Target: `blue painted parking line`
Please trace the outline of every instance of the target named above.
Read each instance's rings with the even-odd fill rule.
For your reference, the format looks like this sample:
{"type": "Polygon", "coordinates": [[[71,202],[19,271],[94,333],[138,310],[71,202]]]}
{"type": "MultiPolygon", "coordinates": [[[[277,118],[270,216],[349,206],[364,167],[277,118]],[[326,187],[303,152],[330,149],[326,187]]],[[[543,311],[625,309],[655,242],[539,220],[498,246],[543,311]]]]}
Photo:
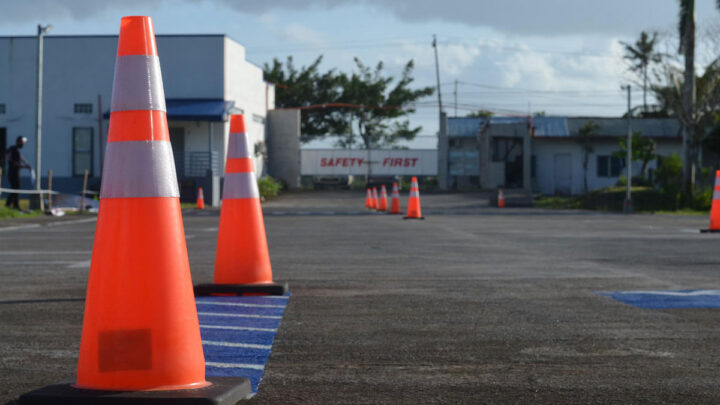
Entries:
{"type": "Polygon", "coordinates": [[[610,297],[626,304],[645,309],[671,309],[694,308],[720,308],[720,290],[661,290],[659,291],[626,291],[598,292],[598,294],[610,297]]]}
{"type": "Polygon", "coordinates": [[[270,355],[274,338],[283,316],[290,294],[283,296],[223,297],[200,297],[196,299],[202,341],[206,364],[206,375],[211,376],[236,377],[247,377],[251,381],[253,393],[257,392],[259,384],[264,374],[265,367],[270,355]]]}

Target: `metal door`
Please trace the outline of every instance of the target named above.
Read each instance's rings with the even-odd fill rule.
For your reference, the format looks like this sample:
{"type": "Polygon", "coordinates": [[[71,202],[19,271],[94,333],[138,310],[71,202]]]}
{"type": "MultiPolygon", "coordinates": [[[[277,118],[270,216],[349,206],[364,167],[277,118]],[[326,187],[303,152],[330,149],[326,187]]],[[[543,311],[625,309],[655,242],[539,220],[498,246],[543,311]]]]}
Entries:
{"type": "Polygon", "coordinates": [[[554,189],[556,195],[570,195],[571,193],[572,176],[571,167],[571,155],[568,153],[560,153],[554,155],[554,189]]]}

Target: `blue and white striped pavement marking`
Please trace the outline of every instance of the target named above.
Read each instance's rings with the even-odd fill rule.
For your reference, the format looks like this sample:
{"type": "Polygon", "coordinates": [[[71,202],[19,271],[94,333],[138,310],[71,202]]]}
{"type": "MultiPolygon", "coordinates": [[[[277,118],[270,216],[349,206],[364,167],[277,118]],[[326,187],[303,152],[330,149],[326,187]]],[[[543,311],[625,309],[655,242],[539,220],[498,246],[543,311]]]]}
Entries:
{"type": "Polygon", "coordinates": [[[720,290],[661,290],[659,291],[628,291],[598,292],[598,294],[610,297],[626,304],[645,309],[670,309],[693,308],[720,308],[720,290]]]}
{"type": "Polygon", "coordinates": [[[258,392],[258,387],[264,373],[265,366],[269,358],[275,335],[280,324],[289,299],[289,293],[283,296],[217,297],[197,297],[196,301],[206,365],[207,376],[246,377],[250,379],[253,393],[258,392]]]}

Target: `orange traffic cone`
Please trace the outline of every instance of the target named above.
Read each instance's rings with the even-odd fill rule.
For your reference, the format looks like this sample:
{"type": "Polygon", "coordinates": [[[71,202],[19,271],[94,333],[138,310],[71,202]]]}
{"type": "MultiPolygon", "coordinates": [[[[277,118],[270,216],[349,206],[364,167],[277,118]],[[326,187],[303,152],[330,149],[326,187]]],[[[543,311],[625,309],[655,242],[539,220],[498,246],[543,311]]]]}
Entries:
{"type": "Polygon", "coordinates": [[[401,214],[400,201],[399,196],[399,192],[397,182],[393,182],[393,188],[391,196],[391,201],[390,214],[401,214]]]}
{"type": "Polygon", "coordinates": [[[720,170],[716,170],[716,175],[713,192],[713,196],[710,214],[710,222],[709,229],[704,229],[700,231],[704,233],[709,233],[720,232],[720,170]]]}
{"type": "Polygon", "coordinates": [[[417,178],[413,176],[411,180],[411,186],[410,191],[407,211],[404,219],[424,219],[421,213],[419,190],[417,178]]]}
{"type": "Polygon", "coordinates": [[[380,197],[378,210],[381,211],[387,211],[387,193],[385,185],[381,185],[380,197]]]}
{"type": "Polygon", "coordinates": [[[121,24],[112,96],[109,130],[103,170],[100,203],[87,290],[76,382],[72,384],[57,384],[23,395],[19,403],[113,403],[195,401],[204,403],[210,398],[241,399],[250,392],[248,379],[206,381],[203,350],[192,285],[172,150],[167,126],[165,100],[152,23],[150,17],[124,17],[121,24]]]}
{"type": "Polygon", "coordinates": [[[272,272],[263,217],[252,159],[252,149],[245,128],[244,115],[231,115],[229,144],[224,182],[223,201],[221,208],[214,276],[214,284],[199,285],[195,287],[195,295],[229,294],[237,295],[252,294],[282,295],[287,292],[287,284],[273,283],[272,272]]]}
{"type": "Polygon", "coordinates": [[[498,199],[497,206],[500,208],[504,208],[505,206],[505,204],[504,193],[502,189],[498,189],[498,199]]]}
{"type": "Polygon", "coordinates": [[[373,203],[374,207],[372,207],[376,210],[379,210],[380,205],[380,201],[377,189],[376,187],[373,187],[372,191],[373,193],[373,203]]]}
{"type": "Polygon", "coordinates": [[[201,210],[205,209],[203,188],[199,187],[198,189],[196,203],[196,209],[201,210]]]}
{"type": "Polygon", "coordinates": [[[365,205],[366,209],[371,209],[373,208],[372,199],[372,192],[370,188],[367,188],[366,196],[366,200],[365,205]]]}

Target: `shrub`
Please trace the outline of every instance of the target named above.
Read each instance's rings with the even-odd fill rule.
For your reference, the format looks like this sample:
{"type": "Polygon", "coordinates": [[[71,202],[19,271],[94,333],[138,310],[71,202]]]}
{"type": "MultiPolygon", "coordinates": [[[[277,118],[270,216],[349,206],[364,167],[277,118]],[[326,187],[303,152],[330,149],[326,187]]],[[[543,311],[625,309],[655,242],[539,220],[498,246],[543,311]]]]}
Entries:
{"type": "Polygon", "coordinates": [[[270,176],[265,176],[258,179],[258,187],[260,194],[261,199],[264,200],[276,197],[283,186],[280,182],[270,176]]]}

